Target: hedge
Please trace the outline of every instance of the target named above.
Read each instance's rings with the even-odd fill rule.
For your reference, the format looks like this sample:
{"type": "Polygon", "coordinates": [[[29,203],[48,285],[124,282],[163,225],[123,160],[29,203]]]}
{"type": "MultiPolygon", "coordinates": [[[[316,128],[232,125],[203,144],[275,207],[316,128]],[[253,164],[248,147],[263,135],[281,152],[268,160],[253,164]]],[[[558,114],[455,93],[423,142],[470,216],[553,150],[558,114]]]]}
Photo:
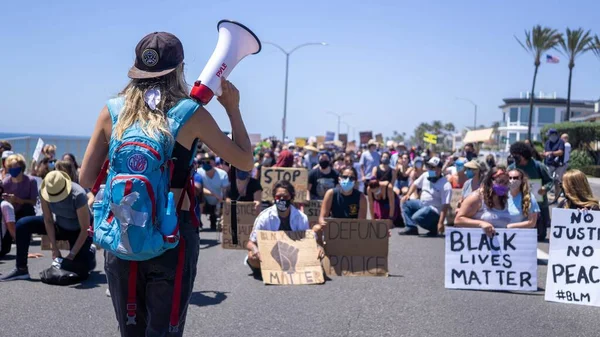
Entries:
{"type": "Polygon", "coordinates": [[[582,168],[581,171],[587,175],[595,177],[600,178],[600,166],[596,165],[594,166],[587,166],[582,168]]]}
{"type": "Polygon", "coordinates": [[[564,122],[562,123],[546,125],[542,129],[541,135],[545,141],[547,138],[547,131],[552,128],[557,130],[559,134],[567,133],[569,136],[569,141],[573,149],[578,149],[582,147],[587,147],[587,144],[593,141],[600,140],[600,123],[596,122],[564,122]]]}

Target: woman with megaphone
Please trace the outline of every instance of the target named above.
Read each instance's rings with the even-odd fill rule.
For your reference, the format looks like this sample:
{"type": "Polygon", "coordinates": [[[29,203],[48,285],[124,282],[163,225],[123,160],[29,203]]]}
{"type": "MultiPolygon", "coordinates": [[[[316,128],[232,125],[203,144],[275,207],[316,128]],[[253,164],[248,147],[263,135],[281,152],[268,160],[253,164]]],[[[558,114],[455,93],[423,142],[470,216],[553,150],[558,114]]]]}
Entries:
{"type": "Polygon", "coordinates": [[[203,107],[189,98],[187,85],[184,80],[184,52],[180,40],[171,33],[157,32],[146,36],[137,44],[135,63],[127,75],[132,79],[117,98],[110,100],[100,113],[83,160],[80,176],[81,186],[103,190],[104,197],[97,197],[100,208],[108,210],[109,217],[94,225],[94,237],[105,249],[105,268],[112,300],[122,336],[136,336],[157,335],[181,336],[196,274],[199,249],[199,234],[194,209],[193,185],[190,178],[192,164],[198,141],[203,142],[217,155],[241,170],[250,172],[253,168],[252,147],[239,108],[239,92],[233,84],[221,77],[221,94],[218,100],[225,109],[229,118],[235,142],[228,138],[220,129],[211,114],[203,107]],[[175,241],[175,246],[167,248],[160,255],[148,259],[136,254],[136,244],[145,239],[133,235],[141,230],[152,231],[155,224],[160,224],[165,244],[175,241]],[[104,243],[98,233],[108,224],[119,224],[126,233],[117,238],[122,243],[115,249],[104,243]],[[178,227],[177,235],[166,235],[161,227],[174,217],[178,227]],[[153,173],[166,175],[164,188],[153,184],[153,173]],[[139,208],[140,204],[151,205],[152,215],[157,207],[157,217],[151,217],[139,208]],[[166,150],[162,153],[147,144],[152,140],[166,150]],[[168,193],[168,207],[154,200],[155,195],[165,201],[168,193]],[[132,252],[129,259],[124,257],[123,251],[130,248],[132,252]],[[101,164],[110,153],[110,162],[101,168],[101,164]],[[171,211],[176,203],[177,212],[171,211]],[[105,183],[107,169],[109,178],[105,183]],[[157,219],[164,215],[164,221],[157,219]],[[122,219],[130,219],[129,224],[122,219]]]}

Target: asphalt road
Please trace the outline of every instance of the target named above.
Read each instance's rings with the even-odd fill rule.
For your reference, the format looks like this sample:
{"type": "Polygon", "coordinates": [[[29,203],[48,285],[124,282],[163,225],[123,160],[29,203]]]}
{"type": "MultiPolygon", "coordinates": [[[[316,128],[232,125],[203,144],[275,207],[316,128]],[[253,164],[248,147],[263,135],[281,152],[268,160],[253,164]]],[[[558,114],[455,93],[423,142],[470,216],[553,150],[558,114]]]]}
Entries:
{"type": "MultiPolygon", "coordinates": [[[[267,286],[251,277],[246,266],[242,264],[244,251],[224,250],[216,244],[217,233],[202,232],[198,274],[185,330],[187,336],[466,336],[600,336],[600,308],[544,302],[546,267],[543,263],[538,266],[538,292],[528,293],[452,290],[444,290],[444,238],[400,237],[394,229],[390,242],[389,265],[390,277],[337,277],[323,285],[313,286],[267,286]]],[[[102,254],[98,252],[98,266],[91,278],[81,285],[68,287],[50,286],[39,282],[39,272],[51,264],[50,251],[42,258],[29,260],[33,281],[16,281],[0,283],[0,336],[117,336],[118,332],[111,301],[105,294],[106,280],[102,271],[102,254]]],[[[7,273],[14,265],[14,260],[0,260],[0,273],[7,273]]],[[[539,247],[547,252],[547,244],[541,243],[539,247]]],[[[39,252],[39,246],[32,246],[32,252],[39,252]]]]}

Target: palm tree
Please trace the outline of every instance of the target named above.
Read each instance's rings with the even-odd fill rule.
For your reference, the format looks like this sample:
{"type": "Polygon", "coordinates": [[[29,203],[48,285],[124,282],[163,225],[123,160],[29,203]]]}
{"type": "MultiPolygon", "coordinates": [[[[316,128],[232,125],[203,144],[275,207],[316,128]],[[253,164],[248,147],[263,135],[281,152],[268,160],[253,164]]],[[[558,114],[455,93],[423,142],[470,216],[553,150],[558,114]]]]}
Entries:
{"type": "Polygon", "coordinates": [[[531,140],[531,132],[533,116],[534,94],[538,69],[541,63],[541,56],[547,51],[556,47],[562,39],[562,34],[557,32],[557,30],[537,25],[530,31],[525,31],[525,44],[515,36],[515,38],[520,45],[529,53],[534,57],[534,65],[535,67],[531,92],[530,99],[530,104],[528,128],[528,139],[531,140]]]}
{"type": "Polygon", "coordinates": [[[432,130],[435,135],[439,135],[441,131],[444,127],[443,123],[441,121],[437,120],[436,120],[432,122],[431,128],[432,130]]]}
{"type": "Polygon", "coordinates": [[[453,123],[449,122],[451,123],[446,123],[443,128],[445,130],[449,132],[453,132],[455,131],[455,127],[453,123]]]}
{"type": "Polygon", "coordinates": [[[568,87],[567,106],[566,121],[569,121],[570,117],[571,95],[572,72],[575,65],[575,61],[576,57],[592,49],[591,43],[593,40],[590,30],[585,31],[581,28],[574,30],[567,28],[566,31],[566,39],[560,39],[560,45],[563,54],[569,58],[569,72],[568,87]]]}
{"type": "Polygon", "coordinates": [[[599,59],[600,57],[600,39],[597,35],[595,36],[594,36],[593,40],[590,44],[590,47],[594,53],[599,59]]]}

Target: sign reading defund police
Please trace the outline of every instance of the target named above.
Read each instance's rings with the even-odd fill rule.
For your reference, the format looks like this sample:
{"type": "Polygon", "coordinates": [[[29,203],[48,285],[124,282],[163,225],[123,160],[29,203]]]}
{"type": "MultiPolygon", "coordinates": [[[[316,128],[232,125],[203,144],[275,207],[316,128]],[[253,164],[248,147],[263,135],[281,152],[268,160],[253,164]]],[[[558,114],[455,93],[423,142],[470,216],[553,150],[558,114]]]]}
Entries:
{"type": "Polygon", "coordinates": [[[579,212],[578,210],[558,209],[554,208],[552,215],[552,228],[550,240],[548,269],[546,283],[545,300],[550,301],[595,306],[600,306],[600,212],[594,211],[579,212]]]}
{"type": "Polygon", "coordinates": [[[445,258],[445,287],[457,289],[505,290],[524,291],[537,291],[537,234],[535,229],[496,229],[496,234],[491,239],[480,229],[457,229],[450,229],[445,238],[446,253],[445,258]]]}

